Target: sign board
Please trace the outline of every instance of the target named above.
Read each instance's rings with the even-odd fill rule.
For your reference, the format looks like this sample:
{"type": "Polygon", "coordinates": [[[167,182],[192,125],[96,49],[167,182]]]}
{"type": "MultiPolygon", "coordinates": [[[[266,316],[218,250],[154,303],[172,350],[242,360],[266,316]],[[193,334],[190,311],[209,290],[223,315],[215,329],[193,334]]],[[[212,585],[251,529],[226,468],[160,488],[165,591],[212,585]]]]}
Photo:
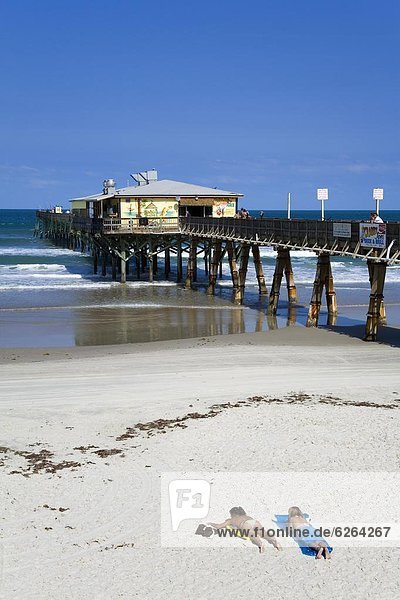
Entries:
{"type": "Polygon", "coordinates": [[[212,217],[234,217],[236,213],[236,200],[231,201],[227,200],[214,200],[212,211],[212,217]]]}
{"type": "Polygon", "coordinates": [[[345,223],[339,222],[341,223],[333,223],[333,237],[336,238],[351,238],[351,223],[345,223]]]}
{"type": "Polygon", "coordinates": [[[317,200],[328,200],[328,188],[318,188],[317,191],[317,200]]]}
{"type": "Polygon", "coordinates": [[[360,232],[359,236],[360,240],[361,247],[378,248],[386,248],[386,223],[360,223],[360,232]]]}
{"type": "Polygon", "coordinates": [[[376,200],[383,200],[383,195],[384,191],[383,188],[374,188],[373,191],[373,199],[376,200]]]}

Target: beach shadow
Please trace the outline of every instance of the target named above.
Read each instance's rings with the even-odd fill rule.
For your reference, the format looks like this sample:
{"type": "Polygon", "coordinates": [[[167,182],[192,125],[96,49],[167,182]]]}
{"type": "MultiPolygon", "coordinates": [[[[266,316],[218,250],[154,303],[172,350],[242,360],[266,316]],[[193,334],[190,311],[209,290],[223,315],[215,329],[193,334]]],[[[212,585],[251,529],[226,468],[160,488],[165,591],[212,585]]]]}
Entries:
{"type": "MultiPolygon", "coordinates": [[[[377,341],[372,343],[388,345],[394,347],[400,348],[400,328],[382,325],[378,327],[378,332],[377,341]]],[[[355,324],[357,325],[339,326],[334,326],[328,325],[323,328],[334,332],[341,335],[346,335],[346,336],[363,340],[365,335],[365,324],[355,324]]]]}

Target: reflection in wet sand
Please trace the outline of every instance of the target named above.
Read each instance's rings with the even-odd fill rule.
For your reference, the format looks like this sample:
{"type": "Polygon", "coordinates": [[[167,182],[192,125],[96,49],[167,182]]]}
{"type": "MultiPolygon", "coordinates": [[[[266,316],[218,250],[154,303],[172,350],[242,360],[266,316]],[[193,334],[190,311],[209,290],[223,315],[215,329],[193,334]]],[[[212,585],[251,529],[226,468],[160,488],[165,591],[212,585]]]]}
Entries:
{"type": "Polygon", "coordinates": [[[297,307],[289,304],[288,309],[288,313],[286,326],[292,326],[296,325],[297,313],[297,307]]]}
{"type": "MultiPolygon", "coordinates": [[[[61,298],[59,292],[47,295],[47,300],[53,304],[46,306],[36,306],[32,300],[32,307],[0,310],[1,346],[6,347],[53,347],[119,344],[233,334],[260,332],[298,324],[304,325],[308,314],[308,306],[306,302],[292,307],[279,306],[277,315],[266,317],[268,298],[260,298],[257,288],[248,288],[245,305],[234,305],[231,300],[231,289],[221,287],[213,297],[207,296],[203,287],[187,290],[168,283],[152,285],[116,286],[104,289],[66,291],[61,298]]],[[[339,314],[338,323],[349,324],[349,319],[339,314]]],[[[355,309],[361,314],[363,323],[366,308],[362,307],[355,309]]],[[[331,317],[328,323],[332,324],[336,321],[331,317]]]]}
{"type": "Polygon", "coordinates": [[[242,307],[225,309],[221,308],[157,307],[151,308],[136,307],[131,308],[100,309],[94,310],[72,309],[75,334],[75,344],[79,346],[146,342],[162,340],[221,335],[228,333],[240,333],[248,331],[254,331],[254,324],[257,320],[259,311],[246,309],[242,307]]]}
{"type": "Polygon", "coordinates": [[[336,325],[337,321],[337,312],[336,314],[332,314],[328,313],[327,318],[327,324],[328,326],[332,326],[336,325]]]}
{"type": "Polygon", "coordinates": [[[278,325],[277,316],[272,314],[267,314],[267,320],[268,328],[269,330],[273,330],[278,329],[278,325]]]}
{"type": "Polygon", "coordinates": [[[265,315],[263,311],[261,309],[259,312],[258,310],[258,315],[256,321],[255,333],[256,332],[260,332],[264,329],[263,328],[265,317],[265,315]]]}

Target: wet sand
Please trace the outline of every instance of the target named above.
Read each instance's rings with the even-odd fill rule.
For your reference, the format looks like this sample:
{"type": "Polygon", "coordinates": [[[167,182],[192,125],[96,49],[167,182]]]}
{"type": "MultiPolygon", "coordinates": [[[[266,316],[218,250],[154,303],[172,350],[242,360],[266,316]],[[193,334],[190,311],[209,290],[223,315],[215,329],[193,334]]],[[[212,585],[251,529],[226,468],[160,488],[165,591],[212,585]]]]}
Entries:
{"type": "MultiPolygon", "coordinates": [[[[0,312],[0,347],[7,348],[35,347],[40,348],[44,346],[56,348],[140,343],[242,333],[265,332],[295,324],[304,326],[307,320],[309,296],[312,290],[299,285],[299,305],[288,308],[285,295],[282,291],[281,300],[276,317],[267,316],[268,296],[259,296],[255,286],[248,286],[244,305],[239,306],[232,304],[230,288],[218,289],[216,297],[208,297],[201,286],[193,290],[184,290],[171,284],[164,286],[152,287],[88,291],[68,291],[62,296],[59,291],[46,294],[50,305],[40,306],[41,294],[37,292],[20,301],[21,306],[7,307],[4,296],[0,312]]],[[[350,328],[365,324],[367,310],[368,290],[342,290],[338,289],[339,312],[334,326],[350,328]]],[[[391,290],[386,303],[389,326],[397,326],[400,322],[400,307],[395,301],[391,290]]],[[[323,305],[319,322],[320,326],[326,326],[329,318],[323,305]]]]}

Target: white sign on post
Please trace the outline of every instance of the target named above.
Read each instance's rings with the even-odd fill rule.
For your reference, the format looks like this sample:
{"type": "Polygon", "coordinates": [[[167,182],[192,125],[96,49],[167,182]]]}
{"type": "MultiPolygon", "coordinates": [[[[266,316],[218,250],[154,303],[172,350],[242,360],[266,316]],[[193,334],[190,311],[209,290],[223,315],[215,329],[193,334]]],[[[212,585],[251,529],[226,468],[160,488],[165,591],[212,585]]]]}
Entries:
{"type": "Polygon", "coordinates": [[[380,201],[384,200],[383,199],[383,192],[384,192],[383,188],[374,188],[373,191],[373,199],[375,200],[376,208],[375,210],[378,215],[379,215],[380,205],[380,201]]]}
{"type": "Polygon", "coordinates": [[[318,188],[317,191],[317,200],[328,200],[328,188],[318,188]]]}
{"type": "Polygon", "coordinates": [[[324,221],[325,219],[325,215],[324,204],[325,200],[328,200],[328,188],[318,188],[317,191],[317,200],[321,201],[321,220],[324,221]]]}

